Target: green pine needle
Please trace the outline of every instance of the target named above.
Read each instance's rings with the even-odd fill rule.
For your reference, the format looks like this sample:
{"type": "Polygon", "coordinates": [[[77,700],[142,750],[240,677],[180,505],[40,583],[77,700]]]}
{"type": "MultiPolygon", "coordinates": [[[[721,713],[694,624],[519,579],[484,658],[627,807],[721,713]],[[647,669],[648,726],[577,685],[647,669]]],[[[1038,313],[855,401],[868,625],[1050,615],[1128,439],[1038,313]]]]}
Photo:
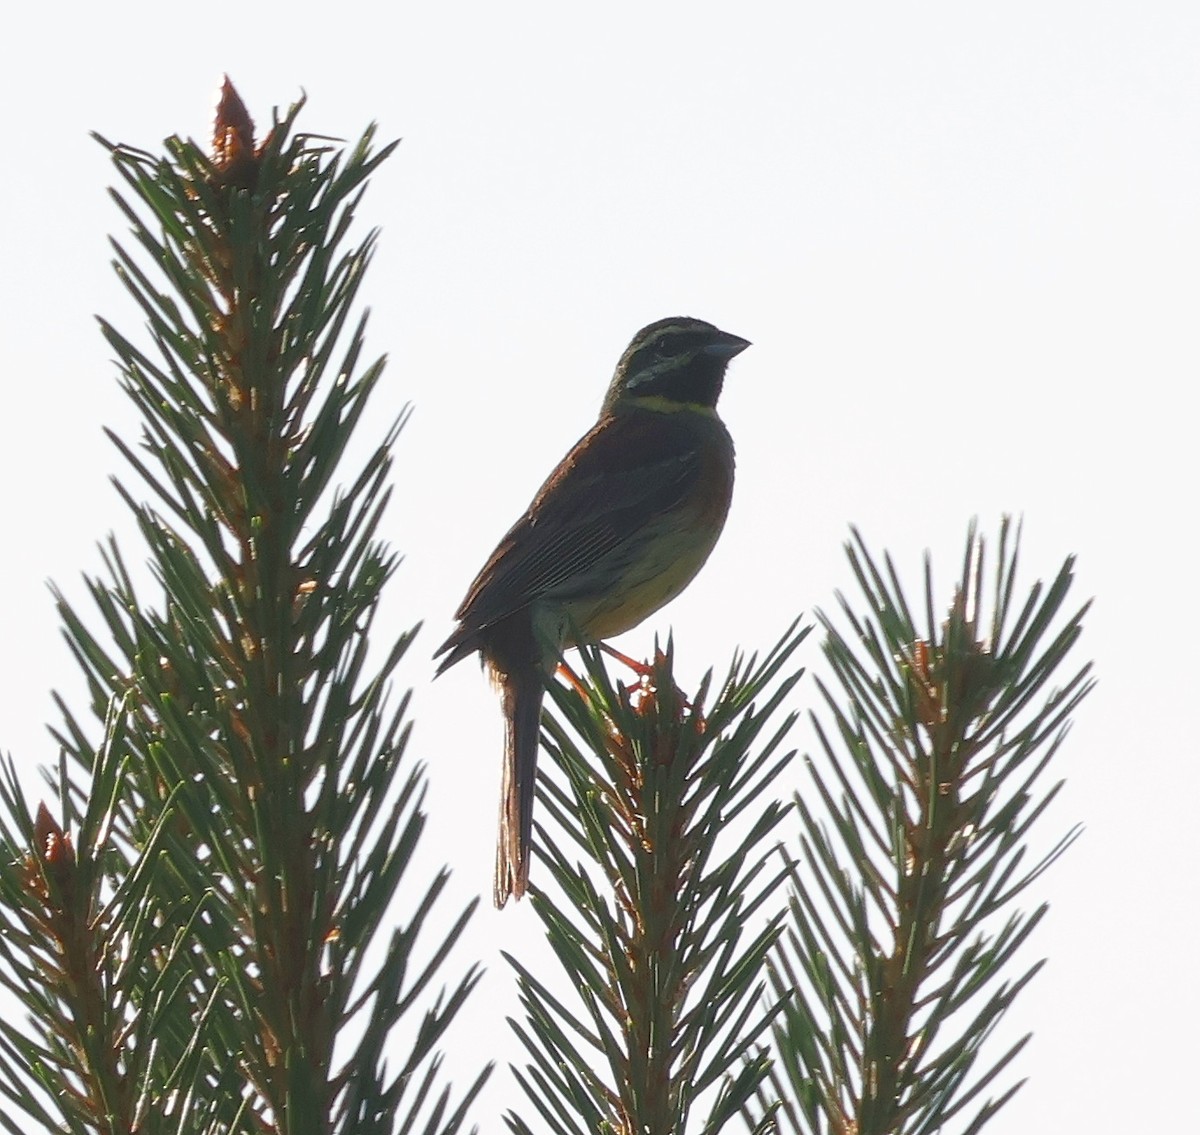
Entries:
{"type": "Polygon", "coordinates": [[[10,772],[0,783],[0,975],[31,1013],[28,1029],[0,1022],[0,1093],[46,1129],[215,1132],[459,1132],[490,1068],[460,1092],[446,1084],[439,1053],[448,1027],[479,979],[477,967],[443,987],[450,954],[474,908],[444,917],[445,871],[413,879],[423,826],[424,770],[408,756],[408,696],[393,701],[390,687],[415,628],[376,661],[367,639],[398,558],[380,539],[397,422],[354,469],[345,458],[385,364],[365,359],[366,317],[355,309],[377,234],[350,242],[366,182],[395,146],[376,148],[373,128],[347,149],[297,132],[298,103],[260,140],[225,100],[214,158],[176,137],[162,156],[104,142],[123,185],[112,194],[132,237],[114,244],[114,267],[146,323],[140,343],[101,320],[126,392],[143,419],[139,443],[110,434],[133,475],[116,486],[137,520],[152,583],[137,586],[115,542],[105,548],[105,576],[85,581],[99,622],[94,627],[57,591],[65,638],[87,681],[87,713],[74,713],[60,698],[63,769],[52,781],[62,816],[32,815],[10,772]],[[402,882],[415,899],[402,912],[393,906],[402,882]]]}
{"type": "MultiPolygon", "coordinates": [[[[535,1110],[553,1131],[664,1135],[691,1128],[716,1133],[734,1119],[767,1073],[767,1062],[754,1054],[779,1006],[762,1007],[765,961],[778,935],[782,917],[768,912],[788,872],[771,864],[774,837],[787,810],[770,792],[791,757],[781,746],[795,716],[782,708],[803,672],[787,667],[807,632],[794,625],[764,660],[738,658],[710,704],[711,673],[688,698],[674,686],[672,645],[658,655],[647,683],[631,694],[609,674],[599,650],[582,651],[586,688],[553,687],[557,713],[545,717],[546,746],[566,784],[544,773],[538,787],[544,821],[537,828],[539,854],[552,885],[534,889],[532,901],[572,993],[563,997],[511,957],[527,1019],[514,1027],[532,1062],[516,1073],[535,1110]]],[[[527,1119],[511,1113],[506,1119],[513,1132],[532,1131],[527,1119]]]]}
{"type": "Polygon", "coordinates": [[[790,865],[790,922],[769,959],[770,989],[788,1004],[772,1026],[774,1066],[745,1116],[754,1125],[773,1112],[779,1131],[866,1135],[911,1135],[944,1130],[952,1119],[977,1132],[1019,1088],[1019,1083],[985,1099],[1029,1037],[996,1055],[986,1042],[1041,963],[1020,963],[1021,950],[1047,909],[1022,912],[1012,905],[1077,836],[1075,828],[1032,863],[1028,862],[1028,833],[1062,786],[1042,782],[1074,713],[1093,685],[1089,663],[1063,679],[1058,675],[1079,635],[1087,605],[1068,611],[1073,561],[1067,560],[1048,588],[1037,583],[1022,602],[1015,587],[1019,540],[1005,519],[989,586],[984,541],[970,528],[959,583],[944,620],[935,619],[933,572],[927,559],[924,580],[925,625],[918,629],[890,556],[879,565],[856,530],[847,549],[865,612],[839,596],[841,623],[822,614],[827,659],[841,689],[817,682],[825,713],[811,716],[821,752],[808,762],[809,785],[797,798],[799,848],[790,865]]]}

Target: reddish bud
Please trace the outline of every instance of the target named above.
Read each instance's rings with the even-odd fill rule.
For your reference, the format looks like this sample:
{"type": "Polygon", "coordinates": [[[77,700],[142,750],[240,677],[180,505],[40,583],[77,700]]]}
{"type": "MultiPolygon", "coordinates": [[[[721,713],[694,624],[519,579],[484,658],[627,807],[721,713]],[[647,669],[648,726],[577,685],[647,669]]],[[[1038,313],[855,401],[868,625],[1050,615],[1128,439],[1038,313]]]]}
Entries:
{"type": "Polygon", "coordinates": [[[255,152],[254,125],[243,102],[227,76],[223,79],[215,115],[213,141],[213,162],[220,175],[220,183],[241,188],[251,188],[257,179],[258,159],[255,152]]]}

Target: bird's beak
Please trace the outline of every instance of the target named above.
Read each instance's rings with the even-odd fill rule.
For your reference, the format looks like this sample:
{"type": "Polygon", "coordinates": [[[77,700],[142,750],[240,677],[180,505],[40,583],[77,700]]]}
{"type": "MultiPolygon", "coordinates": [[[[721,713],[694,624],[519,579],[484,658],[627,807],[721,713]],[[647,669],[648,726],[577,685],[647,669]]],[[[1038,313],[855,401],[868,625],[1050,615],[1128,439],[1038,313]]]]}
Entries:
{"type": "Polygon", "coordinates": [[[705,346],[704,353],[727,360],[731,359],[751,345],[750,341],[728,333],[722,333],[722,338],[705,346]]]}

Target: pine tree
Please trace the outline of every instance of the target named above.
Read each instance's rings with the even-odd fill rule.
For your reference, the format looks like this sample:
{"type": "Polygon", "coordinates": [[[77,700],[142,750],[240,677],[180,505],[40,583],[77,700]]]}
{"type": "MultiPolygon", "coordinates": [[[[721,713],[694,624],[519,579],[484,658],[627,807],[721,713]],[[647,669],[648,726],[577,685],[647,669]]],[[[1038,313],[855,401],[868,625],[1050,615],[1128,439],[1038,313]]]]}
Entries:
{"type": "Polygon", "coordinates": [[[992,1030],[1041,963],[1021,967],[1019,950],[1047,911],[1044,902],[1027,915],[1014,902],[1073,841],[1074,830],[1027,866],[1029,831],[1062,786],[1039,784],[1091,682],[1089,665],[1052,685],[1078,635],[1087,605],[1064,617],[1074,563],[1021,600],[1016,585],[1019,540],[1004,521],[987,604],[984,543],[971,526],[961,578],[939,624],[930,562],[926,560],[924,624],[917,625],[890,557],[879,568],[859,535],[847,549],[867,610],[841,599],[842,622],[822,615],[825,659],[841,691],[817,679],[824,712],[811,714],[821,751],[805,759],[806,783],[787,810],[775,796],[792,754],[778,755],[793,720],[790,695],[803,674],[791,662],[806,633],[793,627],[761,663],[737,661],[710,704],[710,674],[691,697],[674,688],[671,650],[659,657],[648,685],[632,696],[604,670],[599,653],[586,652],[588,684],[555,689],[561,719],[548,719],[546,745],[569,788],[543,777],[541,847],[554,882],[533,899],[573,995],[566,997],[516,962],[527,1020],[516,1027],[532,1060],[520,1078],[543,1127],[511,1114],[512,1131],[644,1135],[741,1129],[836,1135],[891,1135],[980,1130],[1020,1086],[984,1098],[1028,1038],[982,1062],[992,1030]]]}
{"type": "Polygon", "coordinates": [[[931,563],[925,559],[923,623],[916,620],[889,555],[881,569],[856,531],[848,552],[867,610],[860,614],[842,597],[840,621],[822,615],[825,654],[840,690],[820,684],[824,713],[812,715],[822,752],[809,763],[809,783],[795,796],[800,835],[790,871],[790,922],[770,962],[770,989],[784,998],[784,1010],[773,1026],[776,1060],[758,1104],[768,1114],[776,1110],[779,1131],[891,1135],[980,1130],[1019,1089],[1019,1081],[985,1097],[1030,1036],[982,1060],[997,1023],[1042,965],[1021,963],[1019,950],[1048,910],[1044,901],[1027,914],[1014,903],[1075,840],[1075,828],[1028,864],[1030,831],[1063,786],[1041,784],[1076,710],[1093,686],[1090,663],[1059,680],[1060,669],[1079,636],[1088,604],[1064,615],[1073,579],[1073,559],[1068,559],[1047,588],[1038,581],[1022,601],[1016,586],[1020,542],[1006,519],[1001,525],[990,589],[983,539],[968,533],[962,572],[944,619],[938,620],[931,563]]]}
{"type": "MultiPolygon", "coordinates": [[[[139,445],[112,435],[134,478],[116,482],[144,543],[149,586],[110,539],[104,577],[87,580],[92,613],[58,595],[65,636],[88,683],[85,711],[59,701],[61,758],[46,803],[30,804],[10,759],[0,773],[0,978],[27,1010],[26,1021],[0,1020],[0,1127],[11,1132],[452,1132],[463,1130],[491,1066],[459,1088],[445,1081],[439,1048],[480,970],[460,967],[453,950],[474,909],[442,911],[446,871],[422,864],[424,772],[407,754],[408,700],[388,691],[416,627],[371,660],[373,620],[397,559],[378,535],[399,421],[354,469],[345,455],[385,364],[364,361],[366,320],[354,307],[376,234],[348,245],[367,180],[393,147],[376,148],[373,129],[348,149],[297,131],[298,103],[261,139],[227,83],[211,153],[175,137],[161,156],[105,142],[124,187],[113,195],[135,242],[115,245],[115,266],[147,323],[143,343],[101,323],[143,427],[139,445]],[[402,879],[416,905],[395,902],[402,879]]],[[[849,551],[867,611],[843,598],[839,618],[820,616],[829,680],[816,680],[818,751],[800,762],[786,744],[812,683],[801,680],[809,631],[795,622],[763,658],[736,656],[718,689],[711,671],[691,693],[676,688],[671,643],[632,690],[588,647],[576,682],[554,685],[544,725],[534,906],[562,972],[557,979],[512,959],[525,1019],[512,1022],[529,1058],[514,1074],[527,1102],[505,1116],[510,1131],[655,1135],[733,1130],[851,1133],[979,1131],[1017,1088],[998,1084],[1019,1046],[993,1054],[988,1037],[1035,970],[1019,952],[1046,910],[1014,906],[1075,833],[1027,867],[1028,834],[1058,790],[1041,782],[1091,679],[1086,665],[1054,687],[1085,611],[1064,615],[1073,564],[1022,600],[1017,585],[1018,541],[1003,523],[988,599],[983,544],[972,528],[957,591],[940,609],[928,564],[919,625],[888,556],[877,562],[857,533],[849,551]]]]}
{"type": "Polygon", "coordinates": [[[392,909],[424,825],[424,771],[407,756],[407,697],[393,701],[388,684],[413,635],[407,632],[374,667],[367,656],[373,617],[397,558],[378,537],[397,422],[358,469],[347,469],[344,452],[385,364],[362,362],[366,319],[352,310],[376,237],[346,247],[366,181],[394,147],[375,148],[372,129],[345,152],[296,131],[299,103],[256,145],[249,115],[226,82],[210,158],[193,143],[170,138],[165,157],[105,143],[126,189],[112,196],[132,227],[134,249],[115,243],[115,268],[147,320],[146,349],[103,321],[127,393],[142,414],[141,446],[112,437],[138,480],[116,484],[144,539],[155,595],[137,589],[115,542],[106,547],[108,578],[87,581],[101,625],[97,630],[60,594],[65,636],[89,683],[88,714],[62,707],[54,807],[29,808],[10,763],[3,784],[3,978],[29,1010],[29,1024],[0,1021],[0,1087],[28,1120],[0,1112],[5,1127],[88,1132],[331,1132],[457,1131],[488,1070],[460,1093],[444,1083],[437,1046],[480,972],[475,967],[435,990],[471,909],[446,918],[437,904],[448,875],[443,868],[422,881],[412,909],[392,909]]]}
{"type": "MultiPolygon", "coordinates": [[[[793,754],[779,751],[795,717],[781,709],[803,673],[787,666],[808,631],[794,626],[763,660],[737,658],[710,706],[711,671],[690,701],[673,684],[673,648],[658,656],[644,685],[631,694],[605,671],[598,651],[585,651],[589,685],[553,688],[563,720],[550,717],[548,749],[568,783],[565,791],[543,776],[542,801],[552,821],[540,829],[540,846],[556,888],[534,890],[534,906],[580,1004],[574,1011],[516,959],[508,959],[517,972],[528,1022],[515,1026],[533,1062],[519,1078],[549,1131],[631,1133],[721,1129],[740,1112],[767,1072],[767,1059],[751,1052],[775,1013],[763,1004],[763,966],[778,936],[784,912],[774,900],[786,872],[770,864],[770,841],[787,810],[771,791],[793,754]],[[703,1112],[702,1128],[689,1123],[703,1112]]],[[[508,1125],[522,1135],[535,1129],[514,1113],[508,1125]]]]}

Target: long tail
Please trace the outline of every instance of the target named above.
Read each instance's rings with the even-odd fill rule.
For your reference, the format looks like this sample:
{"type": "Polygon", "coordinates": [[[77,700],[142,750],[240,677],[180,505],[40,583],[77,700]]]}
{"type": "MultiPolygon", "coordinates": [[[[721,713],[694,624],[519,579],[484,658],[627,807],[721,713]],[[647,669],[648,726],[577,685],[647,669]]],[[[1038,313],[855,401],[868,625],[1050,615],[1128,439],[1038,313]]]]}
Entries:
{"type": "Polygon", "coordinates": [[[532,826],[541,712],[545,680],[540,667],[536,665],[513,668],[507,673],[497,675],[506,727],[494,888],[494,903],[497,908],[503,908],[510,894],[519,900],[527,890],[531,850],[532,826]]]}

